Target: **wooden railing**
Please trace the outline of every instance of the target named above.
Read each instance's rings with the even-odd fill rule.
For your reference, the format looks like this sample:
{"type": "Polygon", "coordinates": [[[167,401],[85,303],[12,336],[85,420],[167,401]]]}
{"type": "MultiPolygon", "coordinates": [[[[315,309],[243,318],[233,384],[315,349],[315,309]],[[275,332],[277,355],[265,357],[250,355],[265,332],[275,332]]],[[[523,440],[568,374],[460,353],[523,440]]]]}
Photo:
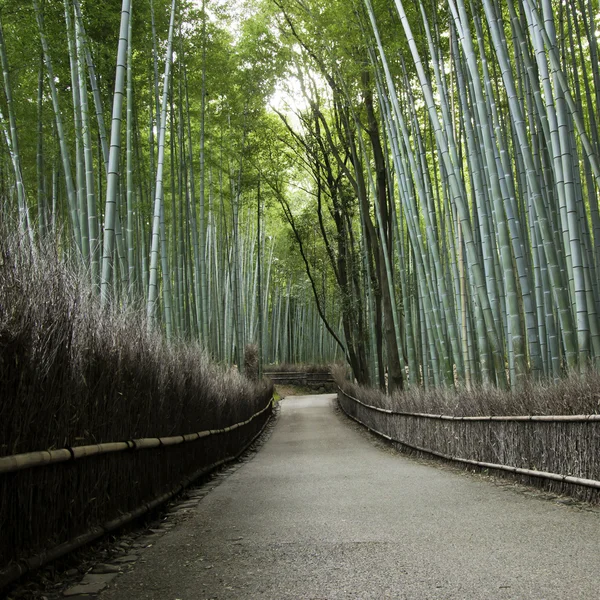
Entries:
{"type": "Polygon", "coordinates": [[[0,520],[4,541],[13,539],[13,544],[4,544],[5,552],[0,554],[0,590],[23,574],[60,557],[122,526],[164,503],[195,480],[240,456],[263,431],[272,414],[273,402],[272,397],[266,405],[245,420],[226,427],[167,437],[147,438],[71,447],[0,457],[0,520]],[[17,525],[30,522],[32,532],[45,531],[40,539],[32,540],[17,525]],[[49,549],[46,545],[49,539],[60,542],[49,549]],[[23,556],[31,547],[34,553],[23,556]],[[18,538],[18,548],[12,547],[18,538]]]}
{"type": "Polygon", "coordinates": [[[308,372],[273,372],[265,371],[264,376],[269,378],[275,384],[300,386],[314,388],[324,386],[330,386],[334,384],[334,379],[330,373],[308,372]]]}
{"type": "Polygon", "coordinates": [[[415,451],[467,465],[511,473],[528,477],[600,490],[600,415],[571,415],[461,416],[406,412],[386,409],[368,404],[338,387],[338,404],[348,416],[374,433],[390,441],[415,451]]]}

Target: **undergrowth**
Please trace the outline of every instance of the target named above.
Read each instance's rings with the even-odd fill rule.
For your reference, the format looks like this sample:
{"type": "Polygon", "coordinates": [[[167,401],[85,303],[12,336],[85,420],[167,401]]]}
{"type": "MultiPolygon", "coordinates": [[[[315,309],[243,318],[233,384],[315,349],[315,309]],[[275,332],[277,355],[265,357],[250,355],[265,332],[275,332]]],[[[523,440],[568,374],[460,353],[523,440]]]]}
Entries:
{"type": "Polygon", "coordinates": [[[508,391],[489,386],[474,386],[470,389],[441,387],[426,389],[419,387],[413,387],[405,391],[397,391],[389,395],[376,388],[361,386],[349,381],[347,369],[337,366],[332,369],[332,374],[338,386],[348,393],[371,405],[398,411],[463,416],[512,415],[559,415],[592,414],[600,413],[600,374],[592,370],[583,375],[570,375],[556,382],[550,381],[528,382],[519,390],[508,391]]]}
{"type": "Polygon", "coordinates": [[[237,372],[214,365],[198,344],[187,342],[166,343],[161,333],[148,330],[143,307],[133,305],[102,310],[86,279],[88,275],[69,268],[52,244],[32,253],[26,239],[0,234],[0,456],[45,449],[135,438],[176,435],[225,426],[244,420],[264,406],[272,394],[272,386],[265,382],[251,382],[237,372]]]}

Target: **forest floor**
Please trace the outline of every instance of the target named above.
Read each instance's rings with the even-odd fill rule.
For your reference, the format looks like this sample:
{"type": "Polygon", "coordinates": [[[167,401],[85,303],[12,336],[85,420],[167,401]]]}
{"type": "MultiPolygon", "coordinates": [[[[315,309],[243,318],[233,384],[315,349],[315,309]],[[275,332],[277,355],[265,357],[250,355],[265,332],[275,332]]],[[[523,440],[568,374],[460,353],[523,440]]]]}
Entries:
{"type": "Polygon", "coordinates": [[[403,457],[344,417],[335,405],[335,395],[293,396],[281,402],[281,412],[276,427],[260,451],[231,473],[176,519],[174,526],[136,554],[138,558],[126,572],[117,576],[98,597],[103,600],[295,599],[405,598],[415,599],[496,598],[597,599],[600,576],[600,510],[511,483],[463,471],[436,462],[403,457]]]}

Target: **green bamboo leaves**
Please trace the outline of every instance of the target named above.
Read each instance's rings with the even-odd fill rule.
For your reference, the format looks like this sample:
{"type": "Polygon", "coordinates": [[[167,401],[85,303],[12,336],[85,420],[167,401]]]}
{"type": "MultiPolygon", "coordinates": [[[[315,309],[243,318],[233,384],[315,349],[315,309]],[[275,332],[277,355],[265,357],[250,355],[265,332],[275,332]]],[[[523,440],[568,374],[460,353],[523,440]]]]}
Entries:
{"type": "Polygon", "coordinates": [[[598,199],[600,180],[600,73],[594,5],[586,0],[445,0],[439,7],[424,3],[330,0],[254,2],[255,11],[234,36],[224,15],[207,0],[192,5],[171,0],[136,2],[135,17],[148,23],[138,29],[129,0],[111,9],[120,30],[108,46],[98,36],[97,14],[79,0],[62,0],[54,6],[33,0],[29,10],[36,37],[34,56],[11,70],[11,55],[20,25],[5,21],[0,29],[2,80],[2,178],[7,203],[32,242],[52,231],[63,232],[61,252],[80,266],[104,305],[145,306],[149,326],[163,331],[169,340],[195,339],[218,360],[243,367],[245,344],[257,343],[261,362],[346,357],[359,381],[386,387],[488,384],[519,387],[530,377],[559,377],[567,371],[583,370],[600,361],[600,210],[598,199]],[[303,98],[294,115],[267,109],[277,77],[297,78],[303,98]],[[23,131],[22,115],[34,113],[39,117],[35,136],[23,131]]]}

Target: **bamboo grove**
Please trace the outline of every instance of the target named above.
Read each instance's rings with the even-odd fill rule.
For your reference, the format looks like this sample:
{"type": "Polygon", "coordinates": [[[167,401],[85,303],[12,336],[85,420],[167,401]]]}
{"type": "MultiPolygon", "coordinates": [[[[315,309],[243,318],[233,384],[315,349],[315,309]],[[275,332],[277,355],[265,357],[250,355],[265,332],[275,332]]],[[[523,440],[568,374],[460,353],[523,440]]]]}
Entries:
{"type": "Polygon", "coordinates": [[[278,240],[262,224],[272,213],[270,193],[259,194],[260,150],[256,133],[279,65],[267,63],[256,49],[256,36],[263,32],[258,21],[246,23],[234,40],[230,7],[152,0],[127,0],[102,6],[83,0],[35,0],[20,4],[6,2],[1,8],[0,47],[4,94],[1,119],[3,136],[2,176],[3,216],[18,214],[14,222],[35,247],[38,240],[56,239],[66,260],[81,270],[102,304],[145,306],[149,327],[160,327],[168,340],[199,340],[216,360],[242,367],[245,344],[258,344],[265,362],[314,362],[334,359],[340,352],[322,324],[297,269],[277,259],[278,240]]]}
{"type": "Polygon", "coordinates": [[[0,49],[3,75],[1,187],[5,212],[15,215],[22,233],[33,244],[51,234],[59,237],[65,259],[81,265],[101,303],[143,304],[151,327],[161,327],[169,339],[200,339],[216,359],[243,365],[242,350],[248,342],[259,342],[262,358],[271,362],[347,360],[357,381],[395,389],[415,385],[490,385],[517,388],[530,379],[552,378],[596,368],[600,357],[600,220],[598,196],[600,180],[598,10],[597,0],[450,0],[409,3],[397,0],[257,0],[253,2],[129,0],[100,7],[83,0],[34,0],[25,7],[1,6],[0,49]],[[276,100],[287,86],[288,109],[276,100]]]}
{"type": "Polygon", "coordinates": [[[480,0],[447,0],[441,3],[366,0],[323,5],[277,0],[282,26],[295,41],[297,73],[309,108],[301,114],[301,125],[294,127],[282,116],[313,176],[320,218],[327,203],[335,224],[320,223],[325,245],[335,265],[338,288],[348,301],[342,304],[348,355],[358,380],[383,383],[387,371],[390,388],[409,383],[520,386],[529,378],[559,377],[568,372],[583,372],[597,365],[600,350],[598,268],[600,233],[598,206],[599,145],[597,117],[600,98],[597,33],[597,3],[584,0],[480,0]],[[354,210],[352,223],[345,215],[354,210]]]}

